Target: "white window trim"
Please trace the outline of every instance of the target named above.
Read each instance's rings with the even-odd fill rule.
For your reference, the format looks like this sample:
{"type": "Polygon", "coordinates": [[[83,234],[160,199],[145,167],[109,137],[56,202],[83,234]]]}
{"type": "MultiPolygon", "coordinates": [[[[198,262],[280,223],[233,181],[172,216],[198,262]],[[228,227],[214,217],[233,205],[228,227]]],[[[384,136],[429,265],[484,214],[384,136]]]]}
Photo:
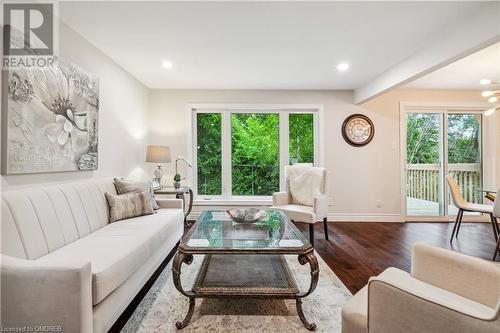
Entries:
{"type": "MultiPolygon", "coordinates": [[[[196,175],[197,167],[197,158],[194,145],[197,141],[196,121],[195,117],[197,113],[232,112],[245,113],[278,113],[280,116],[280,133],[288,133],[288,115],[291,113],[312,113],[314,116],[314,165],[324,167],[324,161],[323,147],[324,143],[324,106],[319,104],[258,104],[212,103],[189,103],[187,106],[187,121],[188,125],[187,136],[187,158],[193,162],[193,166],[188,173],[195,196],[194,201],[195,205],[222,205],[227,203],[232,204],[236,203],[243,204],[259,204],[266,205],[271,203],[271,196],[229,196],[232,187],[231,180],[231,160],[224,155],[231,150],[231,140],[226,139],[231,137],[230,117],[222,117],[222,138],[227,138],[222,140],[222,175],[223,195],[214,196],[199,196],[197,193],[197,179],[196,175]]],[[[284,174],[284,168],[288,163],[289,158],[288,153],[288,135],[285,135],[286,140],[280,140],[280,190],[283,190],[285,185],[284,174]]]]}

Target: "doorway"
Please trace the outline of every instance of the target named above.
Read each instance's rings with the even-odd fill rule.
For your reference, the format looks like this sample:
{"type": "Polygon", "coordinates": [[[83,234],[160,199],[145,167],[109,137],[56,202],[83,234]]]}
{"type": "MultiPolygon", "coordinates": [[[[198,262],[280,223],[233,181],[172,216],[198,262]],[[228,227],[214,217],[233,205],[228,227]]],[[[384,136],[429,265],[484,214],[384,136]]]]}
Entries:
{"type": "Polygon", "coordinates": [[[402,124],[404,128],[404,145],[403,150],[404,170],[403,174],[405,193],[404,199],[405,215],[413,219],[418,218],[432,218],[440,220],[447,220],[449,216],[456,215],[458,211],[451,200],[445,179],[445,175],[452,175],[458,184],[465,200],[475,203],[483,203],[481,191],[483,180],[482,164],[482,112],[473,110],[451,110],[423,109],[414,110],[406,110],[402,114],[402,124]]]}

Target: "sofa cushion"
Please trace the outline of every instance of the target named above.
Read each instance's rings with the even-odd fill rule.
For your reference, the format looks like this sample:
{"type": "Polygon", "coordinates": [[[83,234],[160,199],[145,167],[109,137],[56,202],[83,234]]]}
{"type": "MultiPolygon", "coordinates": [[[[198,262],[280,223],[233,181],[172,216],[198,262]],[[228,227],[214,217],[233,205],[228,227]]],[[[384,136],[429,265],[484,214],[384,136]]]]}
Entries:
{"type": "Polygon", "coordinates": [[[178,233],[178,229],[183,227],[184,216],[182,210],[176,209],[160,209],[157,213],[116,222],[108,225],[37,260],[41,262],[71,258],[77,258],[91,261],[92,277],[92,297],[93,305],[97,304],[132,275],[162,244],[167,237],[173,233],[178,233]]]}
{"type": "Polygon", "coordinates": [[[36,259],[56,250],[105,226],[108,222],[108,209],[104,193],[117,194],[111,179],[98,179],[46,186],[1,192],[2,202],[0,232],[1,237],[0,246],[0,252],[3,254],[26,259],[36,259]]]}
{"type": "Polygon", "coordinates": [[[114,178],[114,183],[116,190],[118,194],[123,194],[133,192],[142,192],[146,190],[148,191],[150,200],[152,205],[153,209],[156,210],[160,208],[157,203],[155,197],[153,185],[152,181],[136,181],[126,180],[122,178],[114,178]]]}
{"type": "Polygon", "coordinates": [[[109,221],[114,222],[116,221],[144,215],[148,215],[153,213],[153,209],[148,191],[147,190],[142,192],[134,192],[118,195],[113,195],[108,193],[104,193],[109,206],[109,221]]]}

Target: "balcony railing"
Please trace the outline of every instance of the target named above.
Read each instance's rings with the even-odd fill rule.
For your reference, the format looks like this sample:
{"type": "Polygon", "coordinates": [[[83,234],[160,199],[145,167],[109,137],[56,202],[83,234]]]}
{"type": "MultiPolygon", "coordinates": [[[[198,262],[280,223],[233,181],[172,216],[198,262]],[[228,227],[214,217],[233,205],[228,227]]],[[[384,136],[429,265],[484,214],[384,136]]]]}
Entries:
{"type": "MultiPolygon", "coordinates": [[[[409,164],[406,171],[407,181],[407,196],[413,198],[436,202],[439,201],[439,164],[409,164]]],[[[448,164],[449,174],[453,176],[458,183],[462,194],[465,199],[470,202],[481,203],[482,201],[481,193],[475,190],[481,187],[481,175],[479,163],[469,163],[465,164],[448,164]]]]}

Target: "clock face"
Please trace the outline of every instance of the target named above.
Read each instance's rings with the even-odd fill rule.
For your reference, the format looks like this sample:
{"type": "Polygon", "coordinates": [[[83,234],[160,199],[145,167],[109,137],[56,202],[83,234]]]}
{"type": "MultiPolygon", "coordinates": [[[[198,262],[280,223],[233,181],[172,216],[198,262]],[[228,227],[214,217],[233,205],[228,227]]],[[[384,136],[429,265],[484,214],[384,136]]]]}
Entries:
{"type": "Polygon", "coordinates": [[[345,140],[350,144],[354,146],[361,146],[365,145],[370,142],[373,137],[374,133],[374,127],[372,121],[367,117],[363,115],[359,114],[355,114],[348,117],[344,122],[342,128],[342,133],[345,140]]]}

